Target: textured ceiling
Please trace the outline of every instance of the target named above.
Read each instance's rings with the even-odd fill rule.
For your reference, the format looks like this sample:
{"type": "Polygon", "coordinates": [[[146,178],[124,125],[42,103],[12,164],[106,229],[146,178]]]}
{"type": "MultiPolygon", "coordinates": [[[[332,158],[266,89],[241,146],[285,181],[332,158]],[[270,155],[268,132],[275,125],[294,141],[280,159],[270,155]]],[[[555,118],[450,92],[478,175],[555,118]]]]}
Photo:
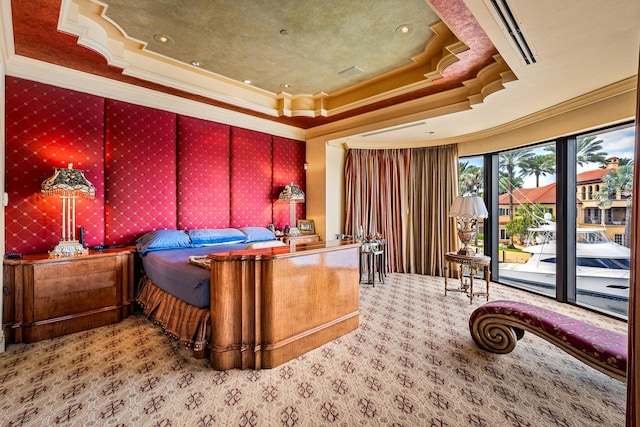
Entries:
{"type": "MultiPolygon", "coordinates": [[[[390,31],[396,22],[376,26],[377,20],[360,16],[369,13],[369,1],[346,16],[340,1],[318,13],[312,9],[315,4],[329,4],[329,0],[309,2],[304,12],[288,16],[290,26],[281,23],[285,13],[276,9],[281,1],[263,9],[265,19],[248,8],[270,3],[263,0],[241,3],[228,0],[226,7],[242,4],[234,20],[246,20],[245,26],[259,28],[268,21],[271,40],[252,37],[248,53],[230,48],[229,42],[243,34],[225,34],[223,58],[212,61],[217,65],[257,61],[258,75],[223,76],[221,68],[214,68],[207,57],[189,53],[177,60],[157,51],[153,35],[168,32],[173,39],[173,49],[186,43],[179,32],[192,25],[189,15],[206,23],[206,12],[191,7],[197,0],[178,2],[174,0],[129,0],[135,7],[146,4],[144,13],[131,10],[129,15],[144,29],[148,13],[156,9],[170,22],[155,30],[150,26],[147,35],[129,35],[101,0],[14,0],[0,2],[3,42],[0,46],[7,74],[107,96],[113,90],[118,98],[149,96],[140,102],[159,107],[161,101],[153,95],[161,91],[174,97],[198,102],[165,106],[205,117],[217,117],[279,134],[313,139],[325,138],[333,144],[364,148],[418,146],[462,142],[495,135],[596,101],[636,90],[638,43],[640,39],[640,2],[633,0],[606,2],[599,0],[434,0],[379,2],[381,7],[408,4],[418,8],[433,35],[426,35],[422,52],[413,57],[409,50],[401,55],[396,69],[384,74],[327,94],[301,94],[308,91],[332,91],[321,84],[302,89],[316,71],[333,63],[333,81],[344,82],[338,73],[346,67],[359,66],[366,72],[372,71],[361,60],[339,61],[322,57],[319,51],[326,43],[328,52],[341,43],[324,40],[306,51],[286,60],[272,60],[283,48],[280,42],[303,37],[305,29],[328,30],[329,37],[354,29],[352,15],[372,29],[390,31]],[[527,65],[496,10],[496,4],[508,4],[537,61],[527,65]],[[267,86],[260,79],[276,69],[271,85],[292,84],[290,94],[267,86]],[[282,78],[289,70],[305,78],[300,84],[282,78]],[[76,77],[77,70],[100,78],[76,77]],[[429,8],[437,14],[439,22],[431,22],[429,8]],[[202,69],[188,64],[193,60],[202,61],[202,69]],[[311,24],[297,26],[291,23],[299,19],[311,24]],[[252,86],[234,79],[254,79],[252,86]],[[129,90],[134,86],[147,88],[153,91],[129,90]],[[179,14],[191,9],[186,21],[179,14]],[[254,116],[259,120],[245,120],[245,116],[254,116]],[[126,85],[104,83],[116,80],[126,85]]],[[[382,62],[387,55],[395,59],[397,51],[378,42],[372,51],[382,62]]],[[[209,29],[188,36],[198,42],[209,29]]],[[[208,24],[207,28],[225,24],[227,18],[208,24]]],[[[356,0],[343,1],[351,6],[356,0]]]]}
{"type": "Polygon", "coordinates": [[[424,0],[389,1],[385,0],[326,0],[319,2],[292,0],[275,1],[269,0],[191,0],[186,8],[184,2],[149,0],[106,0],[107,7],[104,15],[124,31],[128,37],[144,42],[147,50],[188,64],[197,60],[201,68],[238,81],[251,80],[252,85],[274,93],[283,91],[292,94],[331,93],[368,80],[412,63],[411,58],[422,53],[433,34],[429,26],[440,20],[424,0]],[[170,40],[164,44],[153,37],[160,34],[168,36],[170,40]],[[395,31],[404,24],[412,30],[405,34],[395,31]]]}
{"type": "Polygon", "coordinates": [[[311,8],[280,12],[264,2],[258,10],[237,7],[235,2],[222,3],[212,12],[209,1],[196,7],[182,3],[179,9],[172,9],[173,1],[129,1],[133,6],[121,6],[113,0],[111,5],[94,0],[42,0],[35,4],[12,0],[15,54],[156,90],[305,129],[369,113],[415,100],[425,100],[409,106],[415,113],[454,104],[458,110],[482,101],[486,95],[502,88],[498,82],[507,76],[508,67],[496,55],[497,51],[461,0],[432,0],[430,9],[423,0],[406,0],[402,2],[377,2],[375,8],[367,2],[321,2],[329,6],[320,14],[311,8]],[[282,57],[280,41],[301,38],[314,39],[313,34],[305,34],[305,28],[314,28],[326,35],[320,43],[308,41],[310,48],[298,45],[296,54],[282,57]],[[372,48],[344,44],[345,35],[354,32],[369,35],[363,38],[372,48]],[[227,22],[244,22],[242,46],[238,52],[227,43],[236,43],[233,30],[240,24],[225,26],[227,22]],[[182,51],[184,44],[201,50],[202,54],[190,53],[179,60],[168,57],[182,51]],[[410,24],[413,30],[405,37],[394,32],[398,25],[410,24]],[[155,34],[167,34],[173,41],[160,47],[154,38],[155,34]],[[344,77],[339,72],[352,67],[363,69],[362,73],[344,77]],[[270,43],[256,36],[246,38],[246,34],[269,33],[270,43]],[[206,49],[214,40],[225,50],[206,49]],[[281,83],[288,83],[293,89],[285,93],[279,87],[281,83]],[[215,60],[206,59],[216,51],[225,58],[215,60]],[[200,69],[189,64],[194,57],[203,64],[200,69]],[[341,3],[360,4],[361,8],[347,9],[341,3]],[[254,85],[247,85],[235,79],[248,79],[255,81],[254,85]],[[238,76],[224,76],[219,66],[238,76]],[[327,94],[325,85],[341,89],[327,94]],[[159,47],[176,52],[152,52],[159,47]],[[445,92],[448,99],[430,97],[445,92]],[[261,88],[268,85],[277,87],[272,92],[261,88]],[[182,36],[185,27],[190,27],[190,35],[182,36]],[[223,30],[210,36],[218,24],[223,30]],[[158,17],[151,17],[153,11],[160,11],[158,17]],[[280,22],[287,15],[288,26],[280,22]],[[217,18],[218,14],[224,10],[224,18],[217,18]],[[118,6],[124,8],[115,17],[118,6]],[[282,64],[274,70],[273,62],[282,64]],[[279,32],[283,29],[289,33],[284,36],[279,32]],[[298,85],[308,89],[299,92],[298,85]],[[490,69],[480,77],[481,70],[490,69]],[[204,27],[198,30],[194,22],[204,27]]]}

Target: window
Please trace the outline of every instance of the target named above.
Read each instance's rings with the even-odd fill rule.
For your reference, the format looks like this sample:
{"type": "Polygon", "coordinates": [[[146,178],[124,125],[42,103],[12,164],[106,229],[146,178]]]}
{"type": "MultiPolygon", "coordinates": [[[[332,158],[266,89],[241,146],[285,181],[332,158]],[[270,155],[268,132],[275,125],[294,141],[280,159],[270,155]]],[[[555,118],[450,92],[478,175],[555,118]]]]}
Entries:
{"type": "MultiPolygon", "coordinates": [[[[570,135],[542,144],[484,155],[485,176],[493,181],[487,185],[490,217],[485,223],[484,236],[488,246],[482,250],[492,258],[492,278],[499,282],[548,296],[561,301],[583,306],[623,319],[627,318],[629,283],[629,251],[631,212],[626,199],[632,195],[635,128],[632,123],[584,134],[570,135]],[[569,260],[568,254],[574,254],[575,243],[575,256],[569,260]],[[497,211],[499,218],[490,218],[497,211]],[[560,222],[565,226],[555,229],[560,222]],[[562,236],[556,234],[557,229],[562,232],[562,236]]],[[[461,164],[469,159],[460,159],[461,164]]]]}
{"type": "MultiPolygon", "coordinates": [[[[483,157],[470,157],[461,159],[460,158],[458,166],[459,171],[458,194],[463,195],[475,194],[481,197],[484,195],[484,161],[483,157]]],[[[469,245],[477,252],[482,253],[484,246],[484,221],[480,220],[477,225],[478,234],[475,241],[469,245]]]]}
{"type": "Polygon", "coordinates": [[[576,182],[579,186],[582,180],[592,180],[593,191],[591,200],[581,203],[575,203],[579,218],[583,218],[579,211],[585,210],[590,213],[590,221],[576,223],[576,303],[626,317],[628,308],[629,266],[630,249],[625,246],[625,235],[628,230],[625,222],[626,216],[630,214],[626,201],[621,199],[622,194],[630,194],[632,189],[634,146],[634,128],[628,126],[593,132],[576,136],[576,182]],[[581,239],[583,235],[589,238],[581,239]]]}
{"type": "Polygon", "coordinates": [[[484,192],[483,171],[484,173],[483,162],[483,157],[471,157],[469,158],[464,158],[459,160],[459,172],[458,195],[476,194],[482,196],[484,192]]]}
{"type": "Polygon", "coordinates": [[[498,248],[499,270],[499,278],[504,281],[510,283],[552,296],[555,296],[555,253],[553,253],[553,241],[555,233],[553,215],[555,204],[556,171],[555,142],[546,144],[498,153],[499,174],[498,193],[498,206],[506,206],[507,218],[501,218],[499,225],[500,244],[498,248]]]}

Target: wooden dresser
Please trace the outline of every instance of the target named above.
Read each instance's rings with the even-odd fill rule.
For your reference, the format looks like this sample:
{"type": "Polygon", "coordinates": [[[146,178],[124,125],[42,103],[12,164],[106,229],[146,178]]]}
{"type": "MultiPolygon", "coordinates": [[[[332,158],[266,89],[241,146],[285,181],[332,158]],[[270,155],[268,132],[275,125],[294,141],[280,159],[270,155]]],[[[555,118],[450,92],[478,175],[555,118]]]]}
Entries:
{"type": "Polygon", "coordinates": [[[11,260],[4,260],[3,327],[9,343],[28,343],[60,336],[118,322],[133,313],[133,248],[121,248],[101,251],[92,251],[86,256],[49,259],[47,254],[26,255],[23,259],[11,260]]]}

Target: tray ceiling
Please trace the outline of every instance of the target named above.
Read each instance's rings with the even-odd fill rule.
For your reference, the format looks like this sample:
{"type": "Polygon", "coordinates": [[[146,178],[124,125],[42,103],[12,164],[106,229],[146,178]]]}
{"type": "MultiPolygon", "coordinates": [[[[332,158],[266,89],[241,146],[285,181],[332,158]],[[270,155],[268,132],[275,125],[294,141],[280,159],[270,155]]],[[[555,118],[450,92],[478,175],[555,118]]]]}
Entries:
{"type": "Polygon", "coordinates": [[[422,0],[361,2],[325,1],[322,8],[303,2],[240,1],[236,2],[198,0],[185,7],[170,1],[138,0],[63,0],[62,4],[54,0],[42,0],[35,14],[33,6],[13,0],[15,54],[22,55],[273,120],[305,129],[415,100],[426,100],[411,108],[420,111],[452,105],[468,108],[502,86],[503,80],[512,78],[487,36],[460,0],[442,1],[437,12],[422,0]],[[33,32],[34,21],[43,31],[33,32]],[[96,52],[99,57],[83,50],[82,46],[96,52]],[[404,26],[410,29],[406,35],[400,30],[404,26]]]}
{"type": "MultiPolygon", "coordinates": [[[[106,94],[111,80],[154,90],[143,95],[159,92],[200,103],[188,107],[242,124],[247,114],[259,119],[250,126],[278,133],[302,135],[306,138],[329,137],[331,142],[363,147],[425,145],[458,142],[512,128],[600,99],[635,90],[640,3],[629,0],[609,4],[594,0],[575,0],[560,4],[553,0],[443,0],[294,2],[246,1],[100,0],[12,0],[1,5],[6,73],[92,92],[88,85],[101,83],[97,93],[106,94]],[[107,78],[72,82],[70,73],[56,71],[51,65],[107,78]],[[510,16],[520,28],[513,31],[500,15],[510,16]],[[413,30],[404,36],[394,31],[405,23],[413,30]],[[157,43],[159,35],[169,36],[171,43],[157,43]],[[523,40],[528,57],[521,54],[523,40]],[[510,7],[510,13],[501,13],[503,7],[510,7]],[[306,4],[306,9],[298,9],[298,3],[306,4]]],[[[134,92],[125,85],[114,86],[115,90],[134,92]]]]}
{"type": "Polygon", "coordinates": [[[103,15],[119,27],[128,38],[140,41],[146,51],[174,59],[183,64],[193,64],[213,73],[241,82],[250,79],[251,85],[273,93],[285,92],[294,95],[324,93],[333,93],[417,62],[413,58],[423,54],[425,47],[434,34],[430,26],[441,20],[424,0],[406,0],[401,2],[328,0],[320,2],[255,0],[223,1],[200,0],[190,1],[187,8],[183,2],[159,2],[155,0],[106,0],[103,15]]]}

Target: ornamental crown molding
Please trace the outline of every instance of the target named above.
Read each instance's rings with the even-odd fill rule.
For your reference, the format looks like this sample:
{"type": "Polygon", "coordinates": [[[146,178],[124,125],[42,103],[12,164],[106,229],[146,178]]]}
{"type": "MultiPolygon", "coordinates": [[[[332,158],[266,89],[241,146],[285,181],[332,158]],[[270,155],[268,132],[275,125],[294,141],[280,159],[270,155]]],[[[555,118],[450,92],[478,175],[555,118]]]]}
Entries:
{"type": "MultiPolygon", "coordinates": [[[[423,52],[409,59],[409,64],[369,80],[332,93],[323,93],[292,95],[285,92],[273,93],[161,55],[147,49],[145,43],[127,35],[123,29],[106,15],[108,5],[98,0],[62,0],[58,30],[78,37],[77,43],[98,53],[105,58],[108,64],[122,70],[122,74],[165,86],[272,117],[329,118],[413,92],[425,90],[442,78],[448,67],[458,62],[460,53],[468,51],[468,47],[441,21],[429,26],[434,34],[425,47],[423,52]]],[[[471,87],[473,102],[481,102],[487,94],[500,89],[500,84],[487,89],[481,82],[479,86],[471,87]]],[[[458,103],[454,96],[450,102],[458,103]]]]}

